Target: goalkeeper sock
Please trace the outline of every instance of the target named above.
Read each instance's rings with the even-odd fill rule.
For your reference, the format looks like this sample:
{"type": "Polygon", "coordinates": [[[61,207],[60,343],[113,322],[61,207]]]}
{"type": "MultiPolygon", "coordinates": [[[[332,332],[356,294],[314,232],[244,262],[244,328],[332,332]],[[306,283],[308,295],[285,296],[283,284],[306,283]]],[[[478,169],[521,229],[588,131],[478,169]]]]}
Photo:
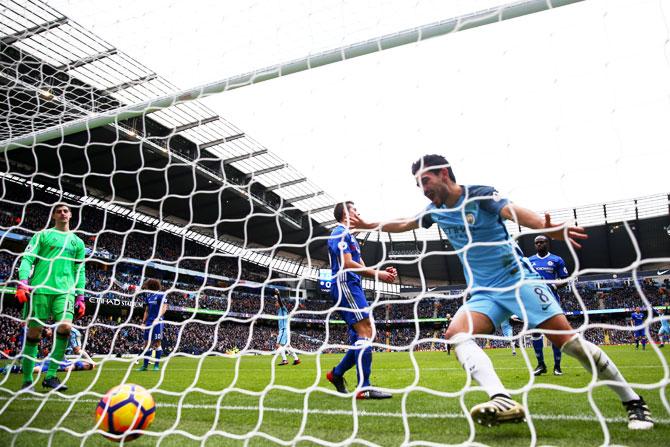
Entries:
{"type": "Polygon", "coordinates": [[[370,386],[370,379],[372,359],[372,347],[370,346],[364,348],[364,345],[369,342],[369,339],[360,337],[355,343],[355,346],[359,347],[357,351],[357,357],[359,357],[356,362],[358,382],[361,387],[365,387],[370,386]]]}
{"type": "Polygon", "coordinates": [[[556,369],[560,370],[561,368],[561,363],[562,353],[560,349],[556,346],[552,344],[552,347],[554,359],[554,367],[555,371],[556,369]]]}
{"type": "Polygon", "coordinates": [[[454,350],[457,358],[468,375],[470,375],[485,391],[491,397],[498,395],[502,395],[506,397],[510,397],[494,369],[491,360],[477,344],[471,336],[467,334],[458,334],[451,338],[455,345],[454,350]]]}
{"type": "Polygon", "coordinates": [[[24,383],[33,381],[33,371],[35,364],[35,360],[37,356],[38,351],[38,347],[39,339],[35,340],[26,338],[26,340],[23,351],[22,363],[22,367],[23,381],[24,383]]]}
{"type": "Polygon", "coordinates": [[[52,378],[56,376],[59,367],[64,358],[65,352],[69,339],[69,333],[66,335],[56,331],[56,335],[53,349],[51,354],[51,358],[46,375],[46,379],[52,378]]]}
{"type": "Polygon", "coordinates": [[[592,358],[596,368],[598,379],[619,382],[615,385],[608,385],[620,398],[622,402],[626,402],[639,399],[639,397],[633,390],[621,374],[616,366],[602,349],[592,343],[585,340],[579,336],[575,335],[572,339],[563,345],[562,350],[565,353],[577,359],[584,367],[587,371],[591,371],[591,364],[589,359],[592,358]]]}
{"type": "Polygon", "coordinates": [[[539,365],[544,364],[543,345],[543,336],[539,334],[539,338],[535,338],[535,336],[533,336],[532,341],[533,346],[538,363],[539,365]]]}

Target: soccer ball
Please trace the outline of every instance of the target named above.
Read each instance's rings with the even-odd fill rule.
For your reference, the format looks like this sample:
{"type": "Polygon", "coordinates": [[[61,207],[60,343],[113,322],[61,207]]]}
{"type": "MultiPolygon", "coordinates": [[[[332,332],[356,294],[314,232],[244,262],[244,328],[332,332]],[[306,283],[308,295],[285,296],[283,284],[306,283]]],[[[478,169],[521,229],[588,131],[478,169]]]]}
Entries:
{"type": "Polygon", "coordinates": [[[132,384],[124,384],[115,387],[108,391],[99,401],[96,410],[96,423],[101,430],[114,436],[105,436],[109,439],[117,442],[123,439],[127,442],[137,438],[141,434],[135,433],[124,436],[128,432],[135,430],[144,430],[148,428],[155,416],[155,401],[149,392],[141,386],[132,384]]]}

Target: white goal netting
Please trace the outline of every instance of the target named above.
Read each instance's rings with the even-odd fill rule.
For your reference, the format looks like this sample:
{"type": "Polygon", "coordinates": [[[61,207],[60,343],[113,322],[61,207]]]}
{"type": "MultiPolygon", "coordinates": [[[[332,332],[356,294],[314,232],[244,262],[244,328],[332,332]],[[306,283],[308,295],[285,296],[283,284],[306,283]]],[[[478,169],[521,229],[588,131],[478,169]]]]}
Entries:
{"type": "MultiPolygon", "coordinates": [[[[511,445],[656,443],[667,438],[670,409],[666,389],[670,376],[661,326],[670,302],[670,192],[667,187],[670,53],[669,7],[665,1],[466,1],[418,3],[329,1],[314,5],[262,2],[233,6],[210,1],[198,5],[144,1],[124,11],[101,2],[0,0],[0,369],[0,445],[96,445],[107,442],[93,416],[98,400],[112,387],[128,382],[146,387],[156,400],[156,418],[136,444],[424,445],[463,444],[511,445]],[[604,348],[651,407],[657,423],[654,433],[639,438],[625,431],[625,412],[606,385],[564,355],[562,376],[551,376],[552,349],[543,349],[549,375],[534,377],[536,362],[529,327],[513,320],[511,338],[501,332],[476,336],[513,398],[529,409],[525,423],[500,432],[479,430],[468,410],[487,397],[448,350],[444,332],[470,292],[456,250],[438,226],[395,234],[373,231],[356,233],[365,262],[373,268],[397,267],[400,276],[394,284],[364,277],[362,284],[374,325],[372,386],[394,397],[381,401],[358,400],[356,365],[346,375],[348,394],[339,394],[326,377],[354,341],[328,291],[332,284],[327,246],[336,201],[352,200],[369,221],[415,215],[427,204],[410,173],[410,164],[425,153],[442,153],[451,161],[460,183],[495,185],[502,194],[533,210],[552,210],[553,221],[585,225],[590,238],[579,251],[557,241],[550,249],[565,258],[570,277],[555,282],[564,310],[576,333],[604,348]],[[59,376],[69,391],[45,393],[41,387],[59,323],[48,319],[39,337],[34,389],[20,392],[26,321],[16,296],[21,261],[31,236],[51,226],[54,204],[67,203],[74,213],[69,227],[85,242],[85,315],[73,321],[80,337],[69,346],[59,376]],[[166,303],[159,349],[144,339],[149,279],[157,279],[166,303]],[[629,317],[638,306],[644,315],[641,327],[629,317]],[[281,347],[282,321],[287,321],[286,349],[281,347]],[[289,314],[282,318],[276,293],[289,314]]],[[[532,239],[538,234],[508,220],[507,229],[527,257],[535,253],[532,239]]]]}

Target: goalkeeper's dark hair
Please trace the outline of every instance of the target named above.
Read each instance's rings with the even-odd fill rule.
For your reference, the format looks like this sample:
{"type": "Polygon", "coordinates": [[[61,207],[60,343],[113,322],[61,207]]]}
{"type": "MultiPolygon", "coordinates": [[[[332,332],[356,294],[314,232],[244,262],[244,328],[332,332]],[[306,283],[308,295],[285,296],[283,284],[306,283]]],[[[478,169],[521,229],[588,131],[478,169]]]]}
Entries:
{"type": "Polygon", "coordinates": [[[142,289],[147,290],[156,291],[160,291],[161,289],[161,285],[158,279],[151,278],[146,280],[142,286],[142,289]]]}
{"type": "Polygon", "coordinates": [[[430,155],[425,155],[418,160],[412,164],[412,174],[415,175],[420,170],[425,170],[430,167],[435,166],[436,168],[432,169],[428,169],[430,173],[438,174],[442,168],[447,168],[449,177],[455,184],[456,179],[452,169],[449,163],[446,158],[440,155],[434,154],[428,154],[430,155]]]}
{"type": "Polygon", "coordinates": [[[354,202],[352,201],[346,201],[344,202],[340,202],[335,205],[333,214],[335,219],[337,222],[341,222],[343,219],[345,214],[345,210],[349,208],[350,206],[354,204],[354,202]]]}

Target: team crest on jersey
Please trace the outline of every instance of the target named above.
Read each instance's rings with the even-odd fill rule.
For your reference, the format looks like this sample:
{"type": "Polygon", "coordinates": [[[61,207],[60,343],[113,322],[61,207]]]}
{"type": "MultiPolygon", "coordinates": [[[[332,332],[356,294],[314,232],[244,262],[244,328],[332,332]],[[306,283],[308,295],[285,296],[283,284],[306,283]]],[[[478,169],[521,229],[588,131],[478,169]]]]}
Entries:
{"type": "Polygon", "coordinates": [[[547,264],[549,266],[553,266],[554,262],[553,264],[553,261],[548,261],[547,264]]]}
{"type": "Polygon", "coordinates": [[[475,222],[475,215],[471,213],[466,213],[466,221],[469,225],[473,225],[475,222]]]}

